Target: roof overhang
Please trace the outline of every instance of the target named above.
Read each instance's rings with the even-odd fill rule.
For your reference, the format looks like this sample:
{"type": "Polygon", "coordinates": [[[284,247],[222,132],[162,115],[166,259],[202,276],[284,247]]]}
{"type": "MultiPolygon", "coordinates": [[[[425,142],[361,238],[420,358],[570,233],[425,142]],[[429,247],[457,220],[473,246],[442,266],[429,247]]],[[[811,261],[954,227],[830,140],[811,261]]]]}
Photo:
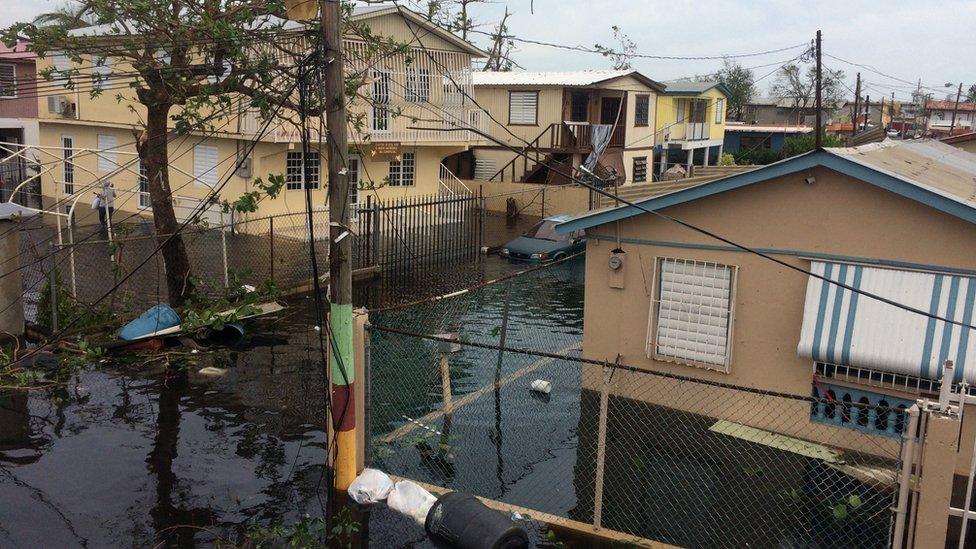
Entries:
{"type": "Polygon", "coordinates": [[[384,8],[369,10],[364,10],[359,13],[354,13],[350,20],[357,21],[393,14],[401,15],[405,19],[425,28],[435,35],[455,45],[475,57],[480,58],[487,58],[489,54],[427,19],[412,10],[395,6],[384,7],[384,8]]]}
{"type": "Polygon", "coordinates": [[[697,91],[681,91],[677,90],[673,91],[669,91],[665,88],[661,93],[664,95],[673,96],[689,96],[694,97],[705,93],[713,89],[718,89],[727,98],[732,95],[731,91],[723,82],[718,82],[713,85],[696,92],[697,91]]]}
{"type": "Polygon", "coordinates": [[[847,156],[821,149],[786,159],[755,170],[730,176],[676,192],[635,202],[640,208],[628,205],[593,211],[556,226],[557,233],[566,233],[622,220],[646,213],[644,209],[656,211],[788,175],[818,167],[824,167],[919,202],[969,222],[976,224],[976,207],[944,192],[898,176],[854,160],[847,156]]]}

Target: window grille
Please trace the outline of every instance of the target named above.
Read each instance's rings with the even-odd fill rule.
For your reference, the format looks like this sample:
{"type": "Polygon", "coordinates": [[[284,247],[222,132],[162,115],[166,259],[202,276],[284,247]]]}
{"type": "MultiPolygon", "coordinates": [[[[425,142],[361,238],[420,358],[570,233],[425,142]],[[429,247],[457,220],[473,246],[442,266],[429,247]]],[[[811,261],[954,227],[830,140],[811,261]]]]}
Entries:
{"type": "Polygon", "coordinates": [[[112,135],[98,134],[97,139],[98,156],[97,165],[98,171],[103,173],[112,172],[118,168],[117,157],[117,153],[118,141],[116,136],[112,135]]]}
{"type": "Polygon", "coordinates": [[[635,157],[633,160],[633,174],[632,178],[633,182],[647,182],[647,156],[642,157],[635,157]]]}
{"type": "Polygon", "coordinates": [[[497,172],[497,165],[494,159],[475,159],[474,178],[478,180],[490,180],[497,172]]]}
{"type": "Polygon", "coordinates": [[[410,152],[406,152],[401,155],[400,161],[390,161],[389,174],[390,186],[413,186],[415,183],[415,154],[410,152]]]}
{"type": "MultiPolygon", "coordinates": [[[[302,181],[304,175],[302,165],[302,151],[292,151],[287,153],[286,164],[286,190],[298,190],[302,189],[302,181]]],[[[308,180],[307,185],[309,189],[319,189],[319,174],[320,164],[318,152],[308,152],[308,180]]]]}
{"type": "Polygon", "coordinates": [[[62,167],[62,174],[63,190],[65,195],[70,195],[74,193],[74,166],[72,158],[74,153],[73,148],[73,137],[63,136],[62,139],[63,157],[64,161],[62,167]]]}
{"type": "Polygon", "coordinates": [[[509,95],[509,124],[533,125],[537,124],[538,91],[511,91],[509,95]]]}
{"type": "Polygon", "coordinates": [[[139,167],[139,192],[138,199],[139,207],[145,209],[151,208],[151,202],[149,186],[148,171],[145,165],[140,162],[139,167]]]}
{"type": "Polygon", "coordinates": [[[376,69],[372,71],[373,80],[372,89],[372,110],[371,129],[374,131],[389,131],[391,128],[391,111],[389,106],[391,101],[390,90],[390,73],[386,71],[376,69]]]}
{"type": "Polygon", "coordinates": [[[650,96],[647,94],[637,94],[635,102],[635,126],[649,126],[649,104],[650,96]]]}
{"type": "Polygon", "coordinates": [[[725,103],[724,99],[717,99],[715,103],[715,110],[714,123],[718,124],[722,123],[723,117],[724,115],[725,103]]]}
{"type": "Polygon", "coordinates": [[[408,102],[421,103],[428,102],[430,98],[430,92],[431,80],[429,70],[425,69],[408,68],[406,74],[406,99],[408,102]]]}
{"type": "Polygon", "coordinates": [[[16,74],[15,65],[11,64],[0,64],[0,97],[9,98],[15,98],[17,95],[16,74]]]}
{"type": "Polygon", "coordinates": [[[217,147],[213,145],[196,144],[194,148],[193,162],[194,166],[194,173],[197,183],[215,187],[218,181],[218,175],[217,171],[218,157],[217,147]]]}
{"type": "Polygon", "coordinates": [[[713,263],[671,258],[659,258],[657,263],[656,292],[657,303],[651,306],[655,330],[648,343],[648,355],[652,358],[671,359],[679,362],[728,372],[730,367],[735,267],[713,263]]]}

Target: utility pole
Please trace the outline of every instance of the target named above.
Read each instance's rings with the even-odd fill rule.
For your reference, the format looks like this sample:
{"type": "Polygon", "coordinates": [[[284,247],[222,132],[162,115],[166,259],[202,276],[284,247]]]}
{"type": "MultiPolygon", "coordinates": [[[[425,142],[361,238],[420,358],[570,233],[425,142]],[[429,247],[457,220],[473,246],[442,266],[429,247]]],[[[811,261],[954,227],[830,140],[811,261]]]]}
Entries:
{"type": "Polygon", "coordinates": [[[949,136],[951,137],[953,133],[954,128],[961,95],[962,86],[962,82],[959,83],[958,89],[953,111],[951,121],[949,136]]]}
{"type": "Polygon", "coordinates": [[[823,129],[822,122],[822,73],[821,50],[822,37],[820,29],[816,33],[815,49],[816,61],[816,68],[815,111],[815,149],[819,150],[822,146],[822,135],[823,129]]]}
{"type": "Polygon", "coordinates": [[[347,168],[348,153],[347,120],[345,106],[345,88],[340,26],[340,0],[319,0],[322,46],[322,63],[328,151],[329,270],[330,276],[329,292],[330,362],[332,424],[336,434],[335,488],[345,491],[357,475],[356,411],[354,377],[351,255],[353,237],[348,227],[350,220],[347,168]]]}
{"type": "Polygon", "coordinates": [[[852,121],[852,136],[856,134],[858,129],[858,120],[860,116],[860,103],[861,81],[861,76],[858,71],[857,76],[855,92],[855,96],[854,115],[852,121]]]}
{"type": "Polygon", "coordinates": [[[870,119],[870,96],[866,94],[865,101],[865,109],[864,124],[863,129],[867,130],[869,125],[870,119]]]}

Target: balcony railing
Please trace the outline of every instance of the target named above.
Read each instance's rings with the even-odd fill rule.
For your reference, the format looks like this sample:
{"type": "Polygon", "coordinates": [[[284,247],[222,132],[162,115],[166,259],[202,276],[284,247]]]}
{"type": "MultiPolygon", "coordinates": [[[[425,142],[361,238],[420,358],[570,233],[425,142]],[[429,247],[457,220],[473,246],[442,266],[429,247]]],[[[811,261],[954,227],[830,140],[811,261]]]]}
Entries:
{"type": "MultiPolygon", "coordinates": [[[[441,107],[428,106],[422,110],[406,107],[398,111],[394,108],[386,109],[369,109],[362,130],[351,132],[348,139],[353,143],[376,142],[441,142],[462,143],[486,140],[479,132],[487,134],[489,117],[486,112],[480,109],[461,106],[441,107]],[[374,122],[375,116],[384,116],[386,121],[374,122]]],[[[272,124],[273,130],[266,132],[266,139],[275,142],[293,143],[300,141],[300,133],[297,127],[289,122],[278,122],[272,124]]],[[[249,111],[241,115],[241,134],[256,135],[264,125],[256,111],[249,111]]],[[[318,123],[309,124],[313,139],[318,139],[317,133],[318,123]]]]}

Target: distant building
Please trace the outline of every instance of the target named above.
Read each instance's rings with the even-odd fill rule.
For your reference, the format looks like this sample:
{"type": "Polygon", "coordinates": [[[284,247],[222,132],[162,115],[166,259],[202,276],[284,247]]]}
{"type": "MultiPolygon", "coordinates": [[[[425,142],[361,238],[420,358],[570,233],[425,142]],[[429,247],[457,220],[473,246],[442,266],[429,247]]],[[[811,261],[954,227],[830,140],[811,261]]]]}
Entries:
{"type": "Polygon", "coordinates": [[[812,126],[796,125],[769,125],[729,122],[725,127],[724,148],[725,152],[732,153],[738,153],[742,151],[769,151],[778,152],[782,150],[787,138],[814,132],[812,126]]]}
{"type": "Polygon", "coordinates": [[[942,137],[941,142],[948,144],[965,151],[976,154],[976,132],[969,132],[964,134],[942,137]]]}
{"type": "Polygon", "coordinates": [[[960,101],[957,108],[956,101],[944,101],[928,100],[925,105],[928,117],[928,132],[934,136],[948,135],[952,122],[954,109],[956,112],[954,133],[967,133],[976,129],[976,103],[960,101]]]}
{"type": "Polygon", "coordinates": [[[596,128],[602,126],[610,130],[609,141],[593,169],[605,177],[615,171],[621,184],[647,181],[651,173],[651,159],[656,140],[654,129],[656,108],[663,86],[634,70],[586,70],[569,72],[474,72],[473,79],[476,101],[492,115],[488,133],[511,147],[525,150],[527,158],[495,143],[476,147],[473,173],[463,174],[478,179],[512,182],[559,183],[568,181],[564,174],[579,167],[592,151],[596,128]],[[562,170],[549,170],[553,164],[564,166],[562,170]]]}
{"type": "Polygon", "coordinates": [[[847,122],[851,122],[855,119],[854,111],[856,105],[860,112],[857,118],[859,125],[859,130],[874,127],[888,128],[892,121],[900,118],[902,104],[885,99],[880,101],[861,101],[855,105],[854,101],[846,101],[834,118],[847,122]]]}
{"type": "MultiPolygon", "coordinates": [[[[37,90],[37,80],[35,56],[27,43],[19,42],[11,49],[0,43],[0,160],[17,153],[20,145],[37,145],[39,141],[37,90]]],[[[0,162],[0,200],[7,200],[12,189],[34,174],[31,161],[41,160],[33,157],[21,158],[0,162]]],[[[35,188],[30,191],[36,195],[39,191],[35,188]]]]}
{"type": "MultiPolygon", "coordinates": [[[[756,97],[743,105],[742,122],[753,124],[770,125],[801,125],[814,126],[816,117],[816,109],[810,100],[806,106],[800,106],[795,98],[783,97],[756,97]]],[[[839,108],[835,105],[823,108],[822,116],[824,123],[831,121],[832,117],[839,108]]]]}
{"type": "Polygon", "coordinates": [[[723,83],[713,82],[682,81],[668,84],[658,101],[655,134],[660,146],[655,152],[655,173],[659,175],[675,165],[685,166],[688,170],[695,165],[705,166],[717,164],[721,156],[724,143],[728,99],[731,93],[723,83]]]}

